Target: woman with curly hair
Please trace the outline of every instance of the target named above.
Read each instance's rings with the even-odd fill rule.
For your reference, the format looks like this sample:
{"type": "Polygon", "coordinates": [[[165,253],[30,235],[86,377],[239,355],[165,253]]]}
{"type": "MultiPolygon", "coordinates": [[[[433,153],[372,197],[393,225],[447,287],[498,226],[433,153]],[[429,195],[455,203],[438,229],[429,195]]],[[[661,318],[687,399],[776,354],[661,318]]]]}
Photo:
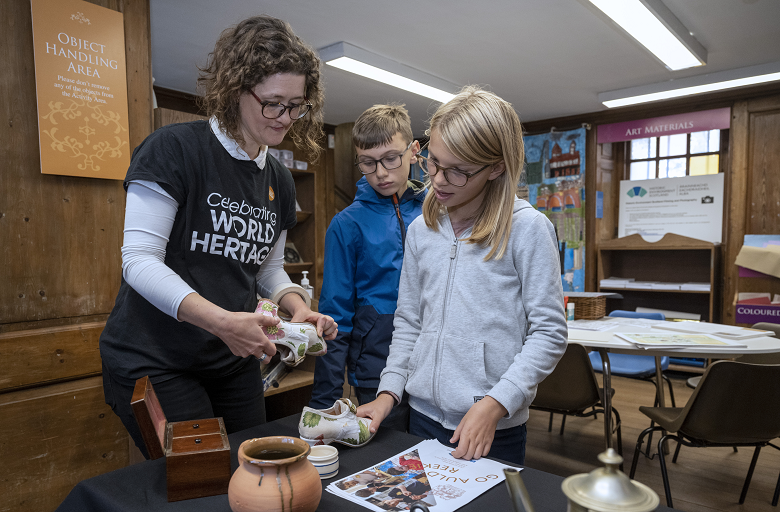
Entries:
{"type": "Polygon", "coordinates": [[[291,173],[266,151],[281,143],[287,133],[316,160],[322,135],[323,96],[318,55],[294,34],[288,23],[268,16],[255,16],[223,31],[198,80],[202,105],[210,120],[170,125],[157,130],[135,149],[125,181],[127,200],[122,257],[122,280],[116,302],[100,340],[106,401],[122,421],[139,448],[146,454],[144,443],[131,410],[131,397],[136,379],[149,375],[168,422],[221,416],[229,433],[265,422],[265,414],[260,366],[277,352],[261,328],[278,324],[279,318],[254,314],[258,295],[272,299],[293,315],[292,322],[311,321],[326,340],[335,337],[338,325],[329,317],[311,311],[309,294],[290,281],[282,266],[286,232],[296,224],[295,188],[291,173]]]}

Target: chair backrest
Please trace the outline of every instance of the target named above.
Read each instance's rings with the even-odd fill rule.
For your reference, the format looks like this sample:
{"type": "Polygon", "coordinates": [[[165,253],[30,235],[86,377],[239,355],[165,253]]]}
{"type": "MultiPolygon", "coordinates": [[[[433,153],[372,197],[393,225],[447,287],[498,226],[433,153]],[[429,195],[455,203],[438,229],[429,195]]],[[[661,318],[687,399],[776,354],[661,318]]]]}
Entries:
{"type": "Polygon", "coordinates": [[[780,365],[757,365],[733,361],[719,361],[709,366],[688,402],[683,413],[685,417],[679,431],[694,438],[706,440],[712,443],[733,444],[769,441],[780,436],[780,365]]]}
{"type": "Polygon", "coordinates": [[[665,320],[665,314],[658,312],[641,312],[622,310],[615,310],[610,312],[608,316],[611,317],[636,318],[640,318],[656,320],[665,320]]]}
{"type": "Polygon", "coordinates": [[[760,322],[753,325],[752,324],[752,328],[767,331],[773,331],[776,337],[780,338],[780,324],[765,322],[760,322]]]}
{"type": "MultiPolygon", "coordinates": [[[[780,352],[775,353],[759,354],[751,354],[740,356],[737,360],[741,362],[756,364],[780,364],[780,352]]],[[[753,325],[752,328],[767,331],[773,331],[776,337],[780,338],[780,324],[765,322],[760,322],[753,325]]]]}
{"type": "Polygon", "coordinates": [[[581,411],[594,405],[600,401],[599,388],[587,352],[583,346],[571,343],[551,374],[539,384],[536,396],[531,405],[539,408],[554,409],[565,411],[581,411]]]}

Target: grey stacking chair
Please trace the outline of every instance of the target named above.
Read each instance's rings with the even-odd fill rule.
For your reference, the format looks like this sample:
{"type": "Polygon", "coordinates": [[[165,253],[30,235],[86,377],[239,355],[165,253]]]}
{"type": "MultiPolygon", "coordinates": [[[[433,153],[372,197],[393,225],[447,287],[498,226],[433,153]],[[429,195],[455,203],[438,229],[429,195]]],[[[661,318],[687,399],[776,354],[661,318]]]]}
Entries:
{"type": "MultiPolygon", "coordinates": [[[[780,448],[770,442],[780,436],[780,370],[780,365],[758,365],[733,361],[719,361],[709,366],[684,408],[668,407],[639,407],[640,411],[658,425],[646,429],[639,435],[635,449],[630,475],[632,479],[645,436],[653,431],[664,430],[668,432],[658,440],[658,450],[662,476],[668,507],[673,508],[672,499],[664,453],[664,443],[669,439],[675,439],[678,443],[672,462],[676,463],[681,445],[692,447],[723,447],[754,446],[755,450],[739,500],[740,505],[744,502],[761,448],[768,445],[780,450],[780,448]]],[[[780,481],[779,479],[773,499],[773,505],[777,504],[780,481]]]]}

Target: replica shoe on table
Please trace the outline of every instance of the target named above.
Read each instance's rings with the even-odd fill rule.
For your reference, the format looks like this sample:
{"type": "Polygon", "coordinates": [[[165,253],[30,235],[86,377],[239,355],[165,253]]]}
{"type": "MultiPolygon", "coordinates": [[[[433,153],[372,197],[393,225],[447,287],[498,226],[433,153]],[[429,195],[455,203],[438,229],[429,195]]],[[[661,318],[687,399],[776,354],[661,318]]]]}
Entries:
{"type": "MultiPolygon", "coordinates": [[[[308,322],[291,322],[281,318],[279,323],[275,326],[263,326],[262,330],[269,340],[275,344],[283,362],[290,367],[295,367],[303,361],[306,355],[317,356],[324,355],[327,351],[327,346],[325,340],[317,334],[316,326],[308,322]]],[[[271,300],[261,298],[255,312],[266,316],[278,317],[279,306],[271,300]]]]}
{"type": "Polygon", "coordinates": [[[333,407],[320,411],[305,406],[299,423],[299,430],[300,438],[312,446],[324,444],[338,443],[353,447],[359,447],[368,443],[373,437],[369,430],[371,420],[367,418],[360,418],[356,416],[357,409],[348,398],[341,398],[335,402],[333,407]]]}

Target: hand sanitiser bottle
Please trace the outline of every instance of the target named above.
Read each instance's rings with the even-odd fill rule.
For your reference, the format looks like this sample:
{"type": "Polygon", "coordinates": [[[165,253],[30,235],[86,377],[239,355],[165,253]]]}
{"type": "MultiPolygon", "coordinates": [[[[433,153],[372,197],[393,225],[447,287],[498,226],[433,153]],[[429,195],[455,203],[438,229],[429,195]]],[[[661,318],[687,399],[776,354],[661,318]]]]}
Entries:
{"type": "Polygon", "coordinates": [[[308,293],[311,298],[313,294],[313,287],[310,286],[308,278],[308,271],[302,271],[303,276],[300,284],[303,289],[308,293]]]}

